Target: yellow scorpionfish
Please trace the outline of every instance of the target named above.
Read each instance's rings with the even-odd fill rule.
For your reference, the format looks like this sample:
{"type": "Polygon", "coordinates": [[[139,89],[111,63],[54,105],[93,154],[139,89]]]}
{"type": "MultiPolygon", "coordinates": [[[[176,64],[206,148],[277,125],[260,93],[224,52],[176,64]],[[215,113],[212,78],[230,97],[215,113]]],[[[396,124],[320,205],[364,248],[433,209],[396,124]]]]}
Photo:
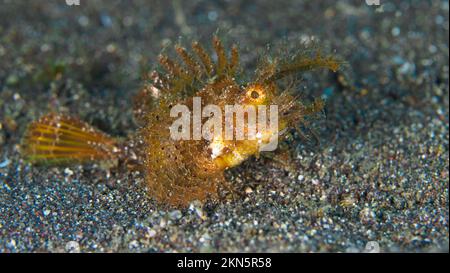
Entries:
{"type": "Polygon", "coordinates": [[[174,46],[179,62],[175,61],[165,55],[159,55],[160,70],[149,72],[142,88],[136,96],[134,110],[136,122],[141,126],[135,135],[124,141],[120,141],[76,118],[60,114],[51,113],[30,124],[26,131],[21,144],[21,152],[26,161],[38,165],[58,165],[81,164],[96,162],[115,162],[126,169],[139,170],[144,173],[150,196],[161,204],[180,207],[186,206],[194,200],[204,201],[210,199],[217,199],[219,186],[228,183],[224,176],[224,171],[240,164],[245,160],[258,154],[262,145],[265,145],[274,134],[283,135],[289,128],[295,128],[304,121],[307,116],[315,114],[323,109],[323,103],[319,98],[307,106],[293,94],[295,86],[283,87],[279,84],[279,80],[298,73],[318,68],[330,69],[335,72],[339,67],[339,61],[332,56],[321,56],[320,51],[301,52],[287,59],[279,58],[263,58],[256,71],[253,81],[248,83],[240,83],[236,81],[240,75],[238,47],[233,45],[228,57],[220,40],[215,35],[211,41],[215,56],[211,56],[198,42],[192,42],[192,54],[180,45],[174,46]],[[175,119],[170,114],[172,107],[176,105],[187,105],[191,111],[194,97],[201,97],[201,106],[213,104],[224,110],[226,105],[258,106],[263,105],[278,105],[279,125],[275,133],[269,128],[258,132],[258,139],[238,139],[226,140],[219,134],[212,139],[187,140],[171,138],[170,128],[175,119]]]}

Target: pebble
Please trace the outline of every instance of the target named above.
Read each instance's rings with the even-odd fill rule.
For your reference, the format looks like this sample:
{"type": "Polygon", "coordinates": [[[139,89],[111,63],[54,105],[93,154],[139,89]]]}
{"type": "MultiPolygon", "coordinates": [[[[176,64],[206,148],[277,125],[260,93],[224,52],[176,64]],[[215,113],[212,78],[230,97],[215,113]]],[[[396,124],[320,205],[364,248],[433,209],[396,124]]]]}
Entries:
{"type": "Polygon", "coordinates": [[[65,251],[69,253],[80,253],[81,250],[80,247],[79,243],[76,241],[70,241],[66,243],[65,247],[65,251]]]}
{"type": "Polygon", "coordinates": [[[183,216],[181,212],[182,211],[176,210],[174,210],[169,213],[169,218],[173,220],[177,220],[181,218],[183,216]]]}

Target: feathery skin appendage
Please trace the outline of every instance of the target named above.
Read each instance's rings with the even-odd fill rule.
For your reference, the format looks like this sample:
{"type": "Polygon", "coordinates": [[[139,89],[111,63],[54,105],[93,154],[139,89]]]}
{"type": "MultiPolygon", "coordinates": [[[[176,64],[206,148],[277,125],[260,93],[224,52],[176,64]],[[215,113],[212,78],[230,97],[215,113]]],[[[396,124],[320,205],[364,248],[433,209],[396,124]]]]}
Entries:
{"type": "Polygon", "coordinates": [[[323,110],[325,106],[325,101],[321,98],[315,98],[315,99],[311,104],[307,106],[303,112],[304,115],[306,116],[315,114],[323,110]]]}
{"type": "MultiPolygon", "coordinates": [[[[231,50],[230,59],[228,60],[223,46],[219,38],[214,37],[212,42],[215,54],[217,55],[217,62],[213,62],[211,57],[203,47],[197,42],[192,43],[194,55],[189,54],[184,48],[179,45],[175,45],[175,50],[182,64],[178,63],[165,55],[159,55],[159,62],[165,73],[160,74],[161,81],[165,83],[161,89],[161,99],[171,102],[175,102],[178,100],[189,97],[206,86],[229,79],[234,79],[236,73],[238,69],[239,61],[239,56],[237,46],[232,46],[231,50]]],[[[215,95],[220,96],[221,89],[215,88],[215,95]]]]}
{"type": "Polygon", "coordinates": [[[220,40],[217,36],[213,36],[213,46],[217,56],[217,62],[215,70],[216,70],[216,76],[221,76],[224,72],[225,74],[228,65],[227,63],[227,59],[224,48],[220,40]]]}
{"type": "Polygon", "coordinates": [[[268,79],[274,75],[275,75],[277,69],[278,61],[279,60],[270,60],[267,58],[263,58],[259,63],[257,67],[256,73],[256,77],[255,81],[261,83],[269,82],[266,80],[268,79]]]}
{"type": "Polygon", "coordinates": [[[172,60],[168,57],[164,55],[160,55],[159,62],[168,73],[160,76],[167,81],[168,85],[164,87],[162,94],[164,96],[171,101],[175,100],[180,97],[186,97],[192,95],[191,93],[195,90],[194,81],[196,76],[190,73],[189,73],[178,63],[172,60]]]}
{"type": "Polygon", "coordinates": [[[238,47],[235,45],[233,45],[231,49],[231,54],[229,68],[229,73],[230,77],[235,77],[237,71],[239,67],[239,54],[238,47]]]}
{"type": "Polygon", "coordinates": [[[201,78],[200,66],[186,50],[186,49],[182,47],[178,44],[175,48],[176,51],[185,64],[190,73],[198,80],[202,79],[201,78]]]}
{"type": "Polygon", "coordinates": [[[209,78],[213,71],[213,64],[211,59],[209,55],[203,47],[197,42],[193,42],[192,45],[193,50],[202,62],[203,68],[207,76],[208,76],[209,78]]]}
{"type": "Polygon", "coordinates": [[[263,59],[260,63],[257,72],[257,79],[259,82],[268,83],[277,81],[290,75],[316,69],[323,68],[336,72],[343,62],[331,55],[323,57],[320,50],[309,49],[305,49],[306,51],[298,53],[291,58],[283,59],[276,58],[271,60],[267,58],[263,59]]]}
{"type": "Polygon", "coordinates": [[[175,77],[183,77],[183,73],[182,69],[178,64],[174,62],[168,57],[164,55],[160,55],[158,59],[160,64],[164,67],[164,69],[168,72],[170,76],[175,77]]]}

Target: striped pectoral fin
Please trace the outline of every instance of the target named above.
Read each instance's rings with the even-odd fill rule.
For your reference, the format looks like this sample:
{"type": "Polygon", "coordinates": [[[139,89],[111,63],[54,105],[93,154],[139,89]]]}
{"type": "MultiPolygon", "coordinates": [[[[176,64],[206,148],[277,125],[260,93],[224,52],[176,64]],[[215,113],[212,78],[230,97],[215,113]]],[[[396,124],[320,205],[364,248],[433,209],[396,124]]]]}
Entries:
{"type": "Polygon", "coordinates": [[[114,160],[117,156],[119,149],[115,140],[86,123],[75,118],[56,114],[49,114],[30,124],[23,138],[21,148],[21,152],[25,159],[34,164],[45,164],[52,165],[69,164],[108,160],[114,160]]]}

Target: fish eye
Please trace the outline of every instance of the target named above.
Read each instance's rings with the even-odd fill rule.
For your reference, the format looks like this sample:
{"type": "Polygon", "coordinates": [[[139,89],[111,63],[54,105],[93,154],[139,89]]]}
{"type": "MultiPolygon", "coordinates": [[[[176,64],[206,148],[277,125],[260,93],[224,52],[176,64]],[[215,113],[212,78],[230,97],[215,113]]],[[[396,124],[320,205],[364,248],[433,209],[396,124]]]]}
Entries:
{"type": "Polygon", "coordinates": [[[259,94],[257,91],[252,91],[250,95],[252,97],[250,98],[257,99],[258,99],[260,95],[259,94]]]}
{"type": "Polygon", "coordinates": [[[264,86],[258,84],[254,84],[247,87],[246,90],[244,97],[247,104],[248,103],[255,104],[259,104],[263,103],[266,99],[266,91],[264,87],[264,86]]]}

